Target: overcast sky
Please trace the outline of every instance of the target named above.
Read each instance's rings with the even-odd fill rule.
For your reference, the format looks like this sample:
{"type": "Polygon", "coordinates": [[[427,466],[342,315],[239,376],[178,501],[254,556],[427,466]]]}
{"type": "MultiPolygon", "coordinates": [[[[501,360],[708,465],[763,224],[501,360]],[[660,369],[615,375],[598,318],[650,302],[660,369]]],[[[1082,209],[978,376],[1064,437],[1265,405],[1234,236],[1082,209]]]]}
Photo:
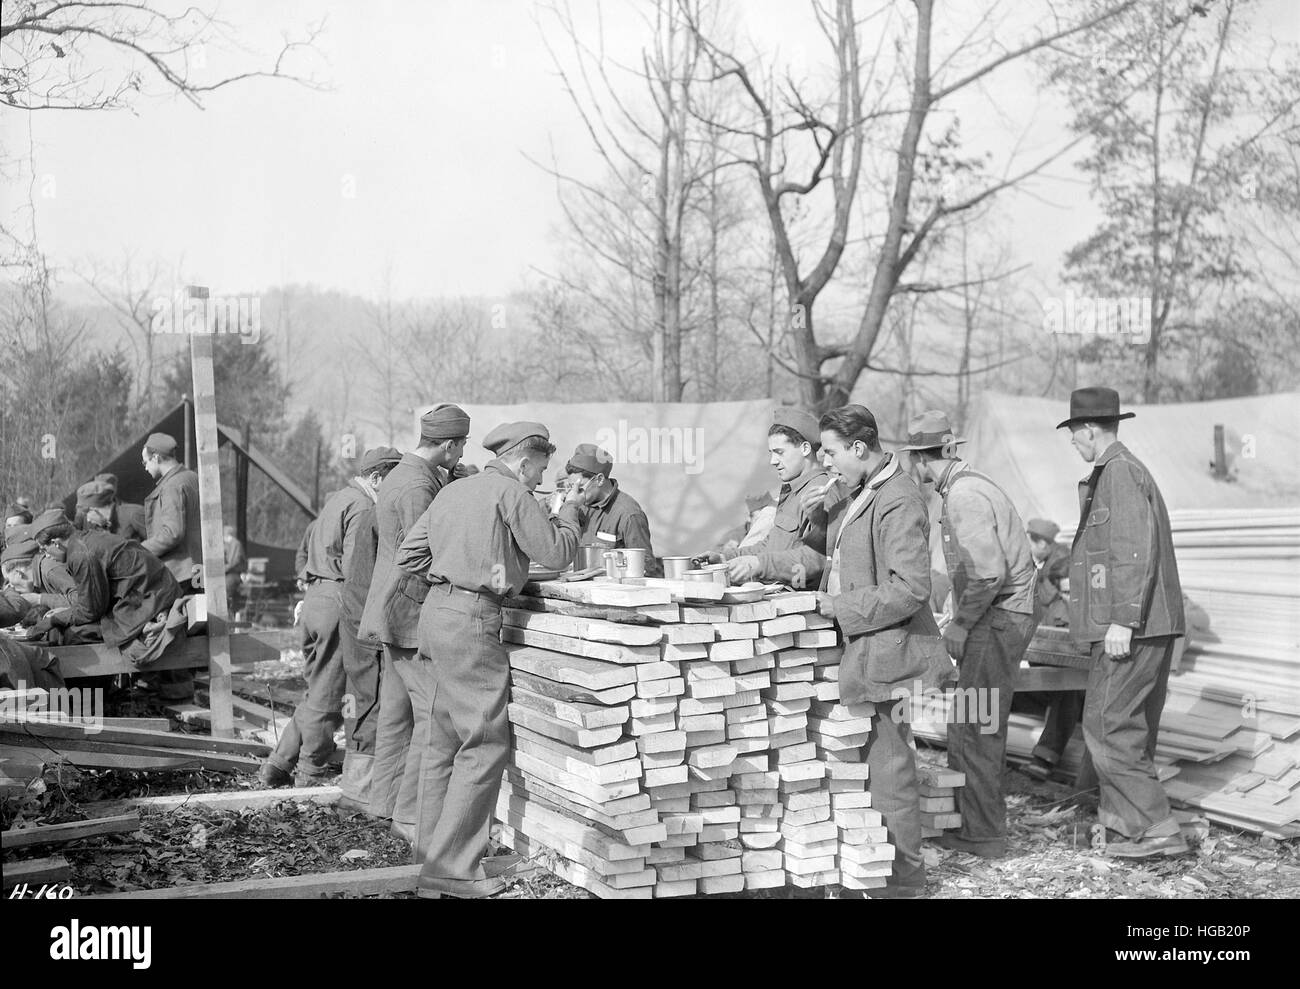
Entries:
{"type": "MultiPolygon", "coordinates": [[[[31,137],[38,183],[37,218],[42,246],[58,263],[119,257],[124,249],[172,264],[184,259],[185,274],[222,292],[251,291],[293,281],[373,295],[389,266],[397,295],[501,295],[523,285],[533,267],[552,267],[558,211],[553,181],[523,156],[559,154],[564,167],[592,175],[597,164],[541,43],[532,0],[390,0],[386,2],[227,0],[220,11],[253,46],[272,52],[280,31],[326,19],[316,71],[332,88],[320,93],[283,83],[256,81],[211,95],[203,112],[176,98],[142,103],[138,113],[3,113],[0,136],[7,150],[23,153],[31,137]]],[[[1030,191],[1007,198],[1000,223],[1018,258],[1034,262],[1042,278],[1054,277],[1063,251],[1087,232],[1096,219],[1081,203],[1087,191],[1076,172],[1062,164],[1030,191]]],[[[1030,128],[1023,161],[1060,140],[1064,109],[1023,71],[1012,69],[961,105],[967,151],[990,150],[1004,163],[1016,134],[1030,128]]],[[[805,5],[786,0],[744,0],[741,33],[766,50],[779,43],[790,58],[816,66],[824,44],[805,5]]],[[[643,21],[630,2],[603,3],[608,49],[619,58],[631,58],[647,38],[643,21]]],[[[1300,2],[1269,0],[1268,30],[1278,38],[1296,39],[1300,2]]],[[[1005,3],[1008,42],[1027,33],[1018,4],[1005,3]]],[[[21,188],[5,186],[4,214],[11,217],[21,188]]],[[[220,53],[207,53],[211,74],[227,68],[220,53]]],[[[590,29],[594,4],[577,2],[590,29]]]]}

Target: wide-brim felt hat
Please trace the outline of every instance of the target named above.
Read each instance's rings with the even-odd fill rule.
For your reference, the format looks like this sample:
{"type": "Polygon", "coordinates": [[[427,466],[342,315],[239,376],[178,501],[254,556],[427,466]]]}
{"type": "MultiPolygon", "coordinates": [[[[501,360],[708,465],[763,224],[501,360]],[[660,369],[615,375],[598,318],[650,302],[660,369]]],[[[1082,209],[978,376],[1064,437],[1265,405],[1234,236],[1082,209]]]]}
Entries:
{"type": "Polygon", "coordinates": [[[1060,429],[1079,422],[1101,420],[1120,420],[1133,418],[1136,414],[1132,412],[1121,413],[1118,393],[1114,389],[1098,386],[1075,389],[1071,394],[1069,418],[1059,423],[1056,428],[1060,429]]]}

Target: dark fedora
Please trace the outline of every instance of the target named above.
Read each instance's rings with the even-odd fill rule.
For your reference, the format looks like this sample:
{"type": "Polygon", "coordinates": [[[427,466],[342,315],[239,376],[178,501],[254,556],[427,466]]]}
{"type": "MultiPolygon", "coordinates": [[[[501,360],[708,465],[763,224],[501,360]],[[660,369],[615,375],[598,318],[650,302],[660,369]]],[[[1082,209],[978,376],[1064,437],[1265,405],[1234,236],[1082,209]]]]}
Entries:
{"type": "Polygon", "coordinates": [[[1082,421],[1117,420],[1133,418],[1136,414],[1131,412],[1121,413],[1118,394],[1114,389],[1098,386],[1075,389],[1071,396],[1069,418],[1058,424],[1057,429],[1063,428],[1082,421]]]}

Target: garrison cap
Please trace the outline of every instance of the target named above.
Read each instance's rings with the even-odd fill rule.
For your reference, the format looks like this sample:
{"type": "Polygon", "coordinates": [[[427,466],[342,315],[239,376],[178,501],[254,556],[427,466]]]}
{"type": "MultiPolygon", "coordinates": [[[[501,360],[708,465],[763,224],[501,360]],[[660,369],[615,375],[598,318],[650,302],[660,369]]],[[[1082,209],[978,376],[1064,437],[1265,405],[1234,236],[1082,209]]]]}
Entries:
{"type": "Polygon", "coordinates": [[[115,493],[114,488],[104,481],[93,480],[79,487],[77,491],[76,505],[77,509],[86,508],[104,508],[112,506],[115,493]]]}
{"type": "Polygon", "coordinates": [[[1048,542],[1053,542],[1060,531],[1060,526],[1050,520],[1038,519],[1030,519],[1026,524],[1026,529],[1029,535],[1035,536],[1048,542]]]}
{"type": "Polygon", "coordinates": [[[112,473],[99,473],[94,478],[95,481],[101,481],[106,483],[116,492],[118,485],[118,479],[116,475],[112,473]]]}
{"type": "Polygon", "coordinates": [[[34,539],[39,541],[39,537],[49,530],[64,525],[72,526],[72,522],[67,517],[61,507],[46,509],[37,516],[28,528],[30,536],[34,539]]]}
{"type": "Polygon", "coordinates": [[[10,519],[17,518],[23,520],[19,524],[28,524],[32,519],[32,513],[25,507],[17,503],[12,503],[5,508],[4,515],[4,520],[7,524],[10,519]]]}
{"type": "Polygon", "coordinates": [[[383,446],[367,450],[362,458],[358,470],[358,474],[365,475],[386,465],[391,466],[397,464],[402,458],[402,454],[391,446],[383,446]]]}
{"type": "Polygon", "coordinates": [[[579,444],[566,465],[566,472],[579,472],[589,475],[601,474],[607,477],[611,475],[613,464],[613,456],[603,449],[593,444],[579,444]]]}
{"type": "Polygon", "coordinates": [[[173,437],[160,433],[153,433],[146,439],[145,446],[149,449],[157,453],[168,456],[174,456],[177,446],[177,442],[173,437]]]}
{"type": "Polygon", "coordinates": [[[817,417],[798,407],[779,407],[773,410],[773,426],[780,426],[793,430],[810,443],[815,451],[820,445],[820,431],[817,417]]]}
{"type": "Polygon", "coordinates": [[[483,441],[484,448],[498,455],[508,450],[529,437],[537,436],[549,442],[550,436],[548,429],[541,423],[526,421],[501,424],[494,428],[483,441]]]}
{"type": "Polygon", "coordinates": [[[421,440],[438,442],[450,439],[457,439],[469,436],[470,418],[464,410],[454,404],[444,403],[436,406],[422,416],[420,430],[421,440]]]}
{"type": "Polygon", "coordinates": [[[24,561],[30,559],[40,552],[40,546],[31,538],[29,525],[12,528],[3,549],[0,553],[0,563],[7,563],[11,561],[24,561]]]}

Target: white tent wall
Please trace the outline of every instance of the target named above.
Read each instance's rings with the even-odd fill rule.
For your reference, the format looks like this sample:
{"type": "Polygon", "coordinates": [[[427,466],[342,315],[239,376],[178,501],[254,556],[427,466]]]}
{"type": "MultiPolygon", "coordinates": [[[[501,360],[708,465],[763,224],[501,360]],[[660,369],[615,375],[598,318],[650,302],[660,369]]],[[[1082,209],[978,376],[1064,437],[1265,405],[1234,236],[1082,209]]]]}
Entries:
{"type": "MultiPolygon", "coordinates": [[[[578,443],[597,443],[614,455],[614,479],[646,510],[657,555],[695,554],[715,544],[722,533],[745,522],[745,496],[776,489],[779,483],[766,454],[767,435],[775,402],[764,400],[715,403],[532,403],[525,405],[461,405],[471,417],[471,432],[464,459],[481,467],[493,457],[480,444],[489,431],[500,423],[521,420],[538,421],[546,425],[557,448],[542,486],[551,487],[578,443]]],[[[415,430],[421,416],[431,405],[416,410],[415,430]]]]}

